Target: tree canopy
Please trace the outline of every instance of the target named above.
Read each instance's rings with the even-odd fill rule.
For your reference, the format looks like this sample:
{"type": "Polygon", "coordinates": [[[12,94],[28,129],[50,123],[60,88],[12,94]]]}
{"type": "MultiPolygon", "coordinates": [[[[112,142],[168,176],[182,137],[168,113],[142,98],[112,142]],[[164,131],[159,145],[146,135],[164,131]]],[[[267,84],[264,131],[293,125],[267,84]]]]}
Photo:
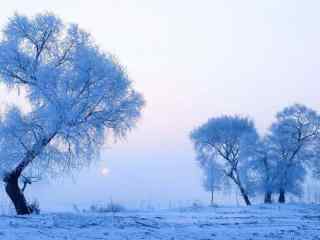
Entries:
{"type": "Polygon", "coordinates": [[[31,106],[31,110],[26,113],[15,107],[10,107],[1,119],[0,126],[0,168],[5,175],[19,177],[25,169],[38,169],[39,173],[57,172],[61,173],[87,165],[97,154],[106,137],[111,135],[124,137],[128,131],[134,127],[140,116],[144,101],[142,96],[134,90],[132,83],[125,70],[112,55],[104,52],[95,44],[90,34],[82,30],[75,24],[65,24],[56,16],[50,13],[44,13],[30,18],[22,15],[17,14],[12,17],[4,29],[2,39],[0,43],[0,76],[3,83],[12,88],[23,88],[26,92],[26,102],[31,106]]]}

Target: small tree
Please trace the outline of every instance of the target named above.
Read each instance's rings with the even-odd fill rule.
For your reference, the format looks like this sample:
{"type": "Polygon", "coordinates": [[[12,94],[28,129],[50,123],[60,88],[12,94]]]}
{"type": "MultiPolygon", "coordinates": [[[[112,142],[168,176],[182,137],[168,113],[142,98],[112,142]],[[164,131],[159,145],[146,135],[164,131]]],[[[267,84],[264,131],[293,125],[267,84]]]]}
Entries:
{"type": "Polygon", "coordinates": [[[313,153],[311,157],[310,156],[310,161],[308,161],[308,164],[312,172],[312,176],[316,179],[320,179],[320,145],[320,139],[318,139],[315,143],[313,147],[313,153]]]}
{"type": "Polygon", "coordinates": [[[218,156],[216,163],[219,164],[225,176],[229,178],[239,189],[244,200],[247,205],[251,204],[249,199],[250,179],[250,174],[248,171],[248,159],[258,140],[258,136],[255,128],[253,122],[246,118],[235,116],[223,116],[221,117],[209,119],[208,122],[196,129],[191,134],[191,138],[194,143],[197,154],[198,153],[209,156],[216,155],[218,156]]]}
{"type": "Polygon", "coordinates": [[[301,184],[303,181],[306,173],[305,166],[305,160],[312,156],[313,147],[320,135],[320,119],[318,115],[315,111],[302,105],[296,104],[286,108],[277,114],[277,121],[271,126],[270,133],[268,136],[269,150],[273,156],[277,159],[277,164],[275,173],[277,177],[276,182],[276,186],[279,192],[279,197],[278,202],[283,203],[286,201],[285,196],[286,192],[297,194],[301,192],[301,184]]]}
{"type": "Polygon", "coordinates": [[[207,156],[202,154],[199,154],[197,159],[199,163],[204,175],[203,180],[203,186],[206,191],[210,192],[211,197],[210,198],[210,203],[212,207],[214,204],[214,193],[215,191],[220,189],[222,182],[223,184],[224,177],[222,169],[220,169],[214,158],[214,156],[210,157],[207,156]]]}
{"type": "Polygon", "coordinates": [[[106,137],[113,133],[115,137],[124,137],[128,131],[135,126],[136,121],[139,117],[144,101],[140,94],[133,89],[131,82],[124,70],[111,55],[103,53],[92,40],[89,34],[81,30],[78,26],[73,24],[65,25],[54,15],[47,13],[30,18],[16,14],[9,22],[3,32],[3,37],[0,43],[0,73],[2,82],[13,88],[23,88],[27,94],[26,102],[32,107],[28,113],[22,113],[19,109],[12,107],[6,112],[0,124],[0,165],[6,186],[6,191],[13,203],[18,214],[30,214],[30,209],[26,201],[25,197],[18,184],[18,180],[24,171],[36,171],[41,175],[49,172],[62,173],[88,165],[96,156],[106,137]]]}

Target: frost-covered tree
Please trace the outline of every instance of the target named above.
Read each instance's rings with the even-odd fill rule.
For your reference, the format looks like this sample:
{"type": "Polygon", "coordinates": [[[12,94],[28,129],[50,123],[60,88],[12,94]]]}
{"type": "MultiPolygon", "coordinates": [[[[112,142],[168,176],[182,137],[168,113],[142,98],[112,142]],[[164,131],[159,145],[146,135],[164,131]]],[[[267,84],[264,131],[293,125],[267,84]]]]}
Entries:
{"type": "MultiPolygon", "coordinates": [[[[266,138],[261,145],[257,146],[257,151],[255,156],[250,163],[249,166],[254,169],[258,177],[258,181],[257,192],[260,192],[264,194],[264,203],[272,203],[272,195],[279,191],[280,185],[281,174],[278,173],[282,171],[282,165],[278,158],[277,154],[270,150],[269,145],[270,141],[266,138]]],[[[298,161],[293,164],[289,173],[288,174],[289,181],[286,187],[286,191],[294,195],[299,196],[303,193],[303,187],[304,179],[306,172],[304,161],[300,158],[301,161],[298,161]]]]}
{"type": "Polygon", "coordinates": [[[264,194],[264,203],[272,203],[272,194],[274,193],[277,174],[276,173],[277,166],[277,162],[270,150],[268,138],[264,137],[265,138],[260,139],[257,144],[249,164],[250,168],[255,171],[258,177],[257,184],[257,191],[264,194]]]}
{"type": "Polygon", "coordinates": [[[313,153],[311,157],[310,156],[310,161],[308,161],[308,165],[310,168],[312,174],[314,179],[320,179],[320,137],[315,143],[313,147],[313,153]]]}
{"type": "Polygon", "coordinates": [[[203,182],[203,186],[206,191],[210,192],[211,197],[210,199],[210,203],[212,207],[214,204],[214,193],[215,191],[220,189],[221,185],[221,181],[223,180],[223,176],[224,177],[222,172],[217,165],[214,160],[208,160],[204,166],[203,167],[204,177],[203,182]]]}
{"type": "Polygon", "coordinates": [[[0,74],[2,82],[13,89],[23,89],[27,92],[26,101],[32,110],[24,114],[18,109],[12,106],[2,117],[0,125],[0,166],[5,184],[6,191],[13,203],[18,214],[28,214],[30,211],[24,195],[19,186],[18,181],[23,172],[30,171],[35,171],[41,175],[51,173],[61,174],[74,169],[78,169],[89,164],[97,155],[99,150],[105,139],[111,134],[117,137],[124,137],[129,130],[134,127],[141,111],[144,102],[142,96],[133,89],[132,84],[122,66],[110,55],[103,52],[93,41],[90,35],[82,30],[75,24],[65,24],[57,17],[49,13],[44,13],[31,18],[17,14],[10,19],[4,30],[0,45],[0,74]]]}
{"type": "Polygon", "coordinates": [[[275,157],[277,161],[275,173],[276,177],[276,187],[279,192],[279,202],[284,204],[286,192],[297,194],[301,193],[301,184],[303,181],[306,173],[305,166],[305,161],[312,156],[315,142],[316,142],[320,135],[320,117],[315,111],[299,104],[294,105],[286,108],[277,114],[275,123],[271,127],[268,137],[269,151],[275,157]]]}
{"type": "Polygon", "coordinates": [[[206,154],[205,154],[198,152],[197,156],[197,160],[203,173],[203,186],[205,190],[205,191],[210,192],[210,202],[212,206],[214,203],[214,192],[220,189],[221,189],[221,185],[226,182],[224,178],[226,178],[225,177],[222,170],[215,160],[215,156],[213,154],[211,157],[210,153],[206,154]]]}
{"type": "Polygon", "coordinates": [[[216,162],[222,170],[225,176],[229,178],[239,189],[244,200],[247,205],[251,204],[249,197],[251,191],[250,187],[255,186],[251,180],[254,180],[250,171],[248,171],[248,163],[249,157],[256,146],[258,140],[258,136],[253,122],[247,118],[236,116],[221,116],[223,117],[212,118],[208,120],[208,122],[197,128],[191,133],[191,138],[194,143],[197,154],[212,156],[212,155],[216,155],[216,162]]]}

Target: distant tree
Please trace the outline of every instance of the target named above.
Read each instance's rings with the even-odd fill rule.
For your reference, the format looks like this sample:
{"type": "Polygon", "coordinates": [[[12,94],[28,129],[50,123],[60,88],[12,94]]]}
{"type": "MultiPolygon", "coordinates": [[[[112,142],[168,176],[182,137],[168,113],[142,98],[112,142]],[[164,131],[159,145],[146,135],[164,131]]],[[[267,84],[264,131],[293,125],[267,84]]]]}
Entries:
{"type": "Polygon", "coordinates": [[[314,147],[313,147],[320,135],[320,119],[318,114],[313,110],[299,104],[294,105],[286,108],[277,114],[275,123],[271,126],[268,138],[269,151],[277,161],[275,175],[277,176],[275,185],[279,192],[279,197],[278,202],[283,203],[286,201],[285,196],[287,191],[296,194],[301,194],[301,185],[304,179],[306,173],[305,162],[313,155],[314,147]]]}
{"type": "Polygon", "coordinates": [[[272,195],[274,190],[275,173],[276,166],[275,165],[275,160],[270,153],[269,148],[268,142],[266,138],[262,138],[258,143],[252,158],[251,157],[250,164],[249,164],[251,168],[255,170],[258,174],[258,182],[259,188],[258,186],[258,191],[264,193],[264,203],[272,203],[272,195]]]}
{"type": "Polygon", "coordinates": [[[252,184],[251,179],[252,174],[248,171],[248,159],[256,145],[258,140],[258,135],[252,121],[247,118],[236,116],[223,116],[220,117],[209,119],[208,122],[197,128],[191,133],[191,138],[194,143],[197,154],[212,156],[212,155],[216,155],[217,157],[215,162],[220,166],[225,176],[229,178],[239,189],[244,200],[247,205],[251,204],[249,197],[250,189],[252,184]]]}
{"type": "Polygon", "coordinates": [[[90,35],[74,24],[65,25],[55,16],[49,13],[44,13],[31,18],[17,14],[11,18],[4,30],[0,46],[0,74],[2,82],[12,88],[25,90],[27,94],[26,104],[31,105],[31,110],[25,114],[15,107],[11,107],[2,118],[0,125],[0,166],[5,184],[6,191],[13,203],[18,214],[30,214],[30,209],[23,193],[19,186],[18,181],[23,172],[36,171],[41,175],[51,173],[61,174],[88,165],[97,155],[106,137],[113,133],[115,137],[124,137],[128,131],[134,126],[140,114],[144,101],[141,95],[135,91],[124,69],[111,55],[103,53],[92,40],[90,35]]]}
{"type": "Polygon", "coordinates": [[[314,145],[313,152],[313,154],[311,158],[311,161],[308,162],[308,164],[310,168],[314,179],[320,179],[320,139],[318,139],[314,145]]]}
{"type": "MultiPolygon", "coordinates": [[[[258,149],[262,152],[259,152],[256,159],[251,163],[250,167],[252,167],[258,172],[259,180],[259,184],[258,191],[264,193],[264,203],[272,203],[272,196],[274,193],[279,191],[280,185],[281,174],[278,173],[282,171],[282,165],[280,161],[272,155],[272,152],[266,151],[269,149],[258,149]]],[[[304,161],[297,161],[292,165],[290,170],[288,174],[288,179],[290,179],[286,186],[286,192],[287,192],[300,197],[303,192],[303,184],[305,179],[306,171],[304,161]]],[[[268,142],[265,143],[268,144],[268,142]]]]}
{"type": "Polygon", "coordinates": [[[220,189],[222,184],[225,182],[224,179],[225,178],[222,170],[215,160],[213,156],[208,156],[205,154],[198,154],[197,160],[198,160],[204,176],[203,179],[203,186],[206,191],[210,192],[211,197],[210,200],[211,205],[215,204],[214,203],[214,193],[215,191],[220,189]]]}

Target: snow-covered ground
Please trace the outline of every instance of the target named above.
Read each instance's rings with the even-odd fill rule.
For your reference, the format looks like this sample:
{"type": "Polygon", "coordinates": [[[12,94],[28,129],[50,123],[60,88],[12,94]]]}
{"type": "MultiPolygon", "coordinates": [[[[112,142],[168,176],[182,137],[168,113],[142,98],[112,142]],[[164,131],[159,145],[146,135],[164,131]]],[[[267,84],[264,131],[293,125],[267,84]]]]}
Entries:
{"type": "Polygon", "coordinates": [[[6,240],[12,239],[27,240],[53,239],[74,240],[107,239],[166,239],[173,240],[198,239],[204,240],[213,239],[217,240],[222,239],[249,239],[256,240],[263,239],[320,240],[320,205],[293,205],[274,205],[270,206],[262,205],[247,207],[221,207],[196,209],[162,210],[149,212],[135,211],[111,214],[73,213],[52,213],[29,216],[14,216],[4,215],[0,216],[0,240],[6,240]]]}

